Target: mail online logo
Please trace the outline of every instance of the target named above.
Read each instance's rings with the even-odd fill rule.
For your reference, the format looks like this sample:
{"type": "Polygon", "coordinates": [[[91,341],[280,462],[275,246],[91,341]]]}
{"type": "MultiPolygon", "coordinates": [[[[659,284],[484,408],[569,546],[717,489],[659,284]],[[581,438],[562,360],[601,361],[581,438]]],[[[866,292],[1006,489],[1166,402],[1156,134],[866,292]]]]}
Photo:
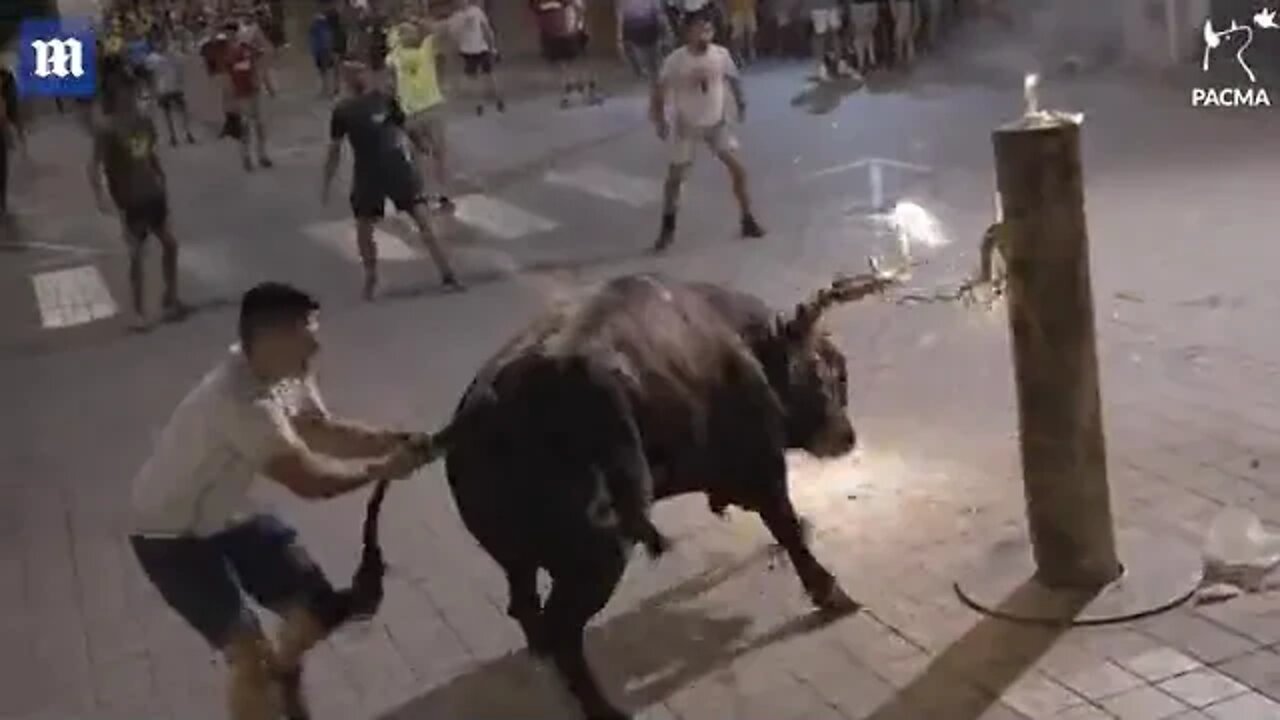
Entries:
{"type": "Polygon", "coordinates": [[[97,86],[97,45],[94,31],[89,20],[65,19],[28,19],[21,23],[19,35],[18,82],[20,93],[25,96],[86,98],[94,96],[97,86]]]}

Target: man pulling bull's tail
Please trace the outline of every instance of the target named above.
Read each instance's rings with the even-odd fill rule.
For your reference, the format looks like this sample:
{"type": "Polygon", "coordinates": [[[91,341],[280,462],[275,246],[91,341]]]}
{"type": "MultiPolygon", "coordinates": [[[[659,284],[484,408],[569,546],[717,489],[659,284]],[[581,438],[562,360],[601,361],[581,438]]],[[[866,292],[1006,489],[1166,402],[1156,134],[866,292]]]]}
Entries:
{"type": "Polygon", "coordinates": [[[431,460],[431,437],[361,427],[331,418],[319,396],[309,369],[318,347],[316,317],[318,303],[304,292],[282,284],[266,283],[247,291],[240,306],[239,343],[178,405],[133,485],[134,526],[130,541],[144,572],[170,606],[227,659],[230,675],[228,702],[232,720],[302,720],[308,717],[300,686],[303,654],[349,616],[367,612],[368,583],[380,598],[380,558],[369,560],[369,547],[351,590],[336,590],[298,542],[295,530],[272,515],[250,512],[248,496],[254,476],[263,475],[307,499],[332,498],[375,483],[404,478],[431,460]],[[265,636],[243,596],[245,592],[284,620],[274,646],[265,636]],[[347,473],[322,468],[316,454],[338,459],[374,461],[366,469],[347,473]]]}

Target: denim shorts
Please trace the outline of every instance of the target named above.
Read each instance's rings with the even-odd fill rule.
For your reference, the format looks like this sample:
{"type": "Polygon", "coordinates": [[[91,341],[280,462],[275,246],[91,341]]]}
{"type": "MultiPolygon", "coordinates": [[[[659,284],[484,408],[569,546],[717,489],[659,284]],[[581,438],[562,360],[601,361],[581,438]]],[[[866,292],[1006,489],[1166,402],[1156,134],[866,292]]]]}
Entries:
{"type": "Polygon", "coordinates": [[[166,537],[130,536],[130,542],[144,572],[168,605],[196,630],[215,649],[224,649],[235,631],[258,627],[258,620],[244,600],[245,593],[263,607],[278,612],[295,605],[313,608],[333,597],[334,590],[319,567],[298,542],[295,530],[271,515],[258,515],[209,537],[166,537]]]}

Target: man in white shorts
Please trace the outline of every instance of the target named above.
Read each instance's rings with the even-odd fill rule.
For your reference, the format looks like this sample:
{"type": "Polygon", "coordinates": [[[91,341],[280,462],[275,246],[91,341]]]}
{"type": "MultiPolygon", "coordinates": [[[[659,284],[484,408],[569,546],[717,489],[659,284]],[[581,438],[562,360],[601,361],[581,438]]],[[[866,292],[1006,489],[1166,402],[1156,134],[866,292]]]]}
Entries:
{"type": "Polygon", "coordinates": [[[684,34],[685,45],[675,50],[666,58],[652,91],[650,112],[659,138],[671,141],[672,155],[665,184],[661,231],[653,250],[660,253],[673,243],[679,198],[684,180],[692,162],[696,145],[705,143],[725,166],[731,177],[733,192],[739,206],[742,237],[761,238],[765,233],[752,214],[746,170],[737,155],[738,144],[730,129],[726,94],[732,92],[739,119],[745,114],[745,102],[736,66],[727,48],[712,42],[714,28],[706,14],[699,12],[685,16],[684,34]],[[666,99],[669,92],[672,96],[675,114],[674,129],[666,116],[666,99]]]}
{"type": "Polygon", "coordinates": [[[813,51],[817,66],[817,79],[826,82],[831,76],[829,66],[834,63],[836,71],[839,75],[849,75],[848,67],[842,56],[841,30],[843,25],[839,0],[807,0],[806,4],[813,27],[813,51]]]}

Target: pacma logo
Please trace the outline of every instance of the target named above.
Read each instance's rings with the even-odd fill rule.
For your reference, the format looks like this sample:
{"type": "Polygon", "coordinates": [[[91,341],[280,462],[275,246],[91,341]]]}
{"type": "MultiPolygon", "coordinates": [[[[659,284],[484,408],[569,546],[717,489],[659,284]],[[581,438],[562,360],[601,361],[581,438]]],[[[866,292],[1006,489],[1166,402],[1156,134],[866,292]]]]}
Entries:
{"type": "Polygon", "coordinates": [[[1243,35],[1243,40],[1234,54],[1236,61],[1247,77],[1252,86],[1248,87],[1193,88],[1192,93],[1192,105],[1196,107],[1271,107],[1271,102],[1266,88],[1257,86],[1258,78],[1244,56],[1254,41],[1254,27],[1260,30],[1269,29],[1280,29],[1276,22],[1277,10],[1262,9],[1252,17],[1252,25],[1241,25],[1233,20],[1228,28],[1221,31],[1215,30],[1211,20],[1206,20],[1203,29],[1205,48],[1202,61],[1202,72],[1208,72],[1210,68],[1210,59],[1214,52],[1222,47],[1224,40],[1235,35],[1243,35]]]}

